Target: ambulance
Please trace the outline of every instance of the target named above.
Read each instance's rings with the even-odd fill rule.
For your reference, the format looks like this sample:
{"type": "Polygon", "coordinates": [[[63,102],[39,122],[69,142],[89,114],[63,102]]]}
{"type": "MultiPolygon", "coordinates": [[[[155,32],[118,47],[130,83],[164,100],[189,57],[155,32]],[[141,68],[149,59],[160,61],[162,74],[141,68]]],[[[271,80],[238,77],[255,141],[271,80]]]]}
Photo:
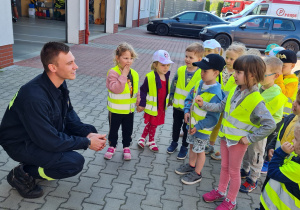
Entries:
{"type": "Polygon", "coordinates": [[[285,17],[289,18],[300,19],[300,0],[256,0],[256,1],[244,9],[244,10],[237,14],[226,17],[224,19],[230,22],[233,22],[243,17],[250,15],[270,15],[280,17],[285,17]]]}

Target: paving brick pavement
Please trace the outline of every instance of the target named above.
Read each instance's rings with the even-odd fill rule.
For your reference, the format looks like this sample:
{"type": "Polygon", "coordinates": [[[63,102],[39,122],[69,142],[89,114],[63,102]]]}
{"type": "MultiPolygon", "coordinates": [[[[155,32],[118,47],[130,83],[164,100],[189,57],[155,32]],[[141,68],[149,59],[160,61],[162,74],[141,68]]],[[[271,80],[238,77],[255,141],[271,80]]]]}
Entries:
{"type": "MultiPolygon", "coordinates": [[[[116,154],[111,161],[104,160],[103,156],[107,148],[100,152],[78,150],[85,158],[85,164],[82,172],[76,176],[67,179],[51,181],[40,181],[45,193],[43,197],[36,199],[24,199],[6,182],[6,176],[10,170],[18,164],[7,156],[4,150],[0,148],[0,209],[84,209],[88,210],[99,209],[146,209],[190,209],[214,209],[218,204],[204,202],[200,196],[217,186],[220,172],[220,162],[207,158],[203,171],[203,178],[200,183],[193,185],[183,185],[180,181],[180,177],[173,172],[181,164],[189,161],[180,161],[176,159],[177,153],[170,155],[165,152],[171,141],[172,119],[172,108],[168,108],[166,115],[166,123],[158,128],[155,138],[160,149],[158,153],[154,154],[146,147],[143,151],[137,147],[136,141],[141,134],[144,127],[142,113],[135,113],[132,151],[133,159],[129,161],[122,161],[122,145],[118,145],[116,154]]],[[[151,65],[151,56],[155,50],[164,49],[170,53],[172,60],[176,63],[171,66],[172,76],[178,67],[184,64],[184,52],[187,45],[198,40],[194,39],[168,36],[162,37],[147,33],[145,27],[128,29],[116,34],[106,34],[92,41],[87,45],[71,45],[71,50],[75,56],[79,68],[76,80],[67,82],[70,90],[72,104],[83,122],[94,124],[100,133],[108,133],[108,122],[107,118],[105,77],[109,68],[113,66],[113,51],[120,42],[125,41],[133,45],[139,55],[132,67],[138,71],[142,82],[151,65]]],[[[42,66],[38,56],[30,59],[18,62],[13,66],[0,70],[0,121],[9,102],[20,86],[42,72],[42,66]]],[[[237,203],[237,209],[254,209],[259,203],[260,187],[249,194],[238,193],[237,203]]],[[[260,186],[265,177],[258,181],[260,186]]]]}

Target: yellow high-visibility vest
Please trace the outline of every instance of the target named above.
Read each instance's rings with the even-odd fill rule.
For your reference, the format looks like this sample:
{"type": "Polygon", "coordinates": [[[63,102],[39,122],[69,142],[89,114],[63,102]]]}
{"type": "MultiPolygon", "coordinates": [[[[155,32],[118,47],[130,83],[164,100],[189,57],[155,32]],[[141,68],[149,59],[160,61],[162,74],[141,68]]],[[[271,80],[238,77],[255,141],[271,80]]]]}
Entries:
{"type": "Polygon", "coordinates": [[[185,73],[187,66],[181,66],[178,70],[177,72],[178,78],[176,85],[175,93],[174,94],[174,98],[173,107],[183,109],[184,107],[184,101],[192,88],[195,86],[196,82],[200,81],[201,79],[201,69],[196,70],[196,71],[193,76],[189,83],[185,87],[185,73]]]}
{"type": "MultiPolygon", "coordinates": [[[[292,97],[288,97],[288,100],[285,105],[283,113],[284,115],[288,115],[292,113],[292,104],[295,99],[296,101],[297,92],[296,90],[292,97]]],[[[284,85],[286,85],[290,83],[297,82],[298,82],[298,79],[296,78],[286,78],[288,79],[284,79],[284,85]]]]}
{"type": "Polygon", "coordinates": [[[223,117],[221,127],[219,133],[220,138],[225,136],[228,139],[238,141],[243,137],[254,131],[262,125],[258,125],[251,123],[250,116],[254,109],[263,99],[259,92],[255,91],[250,94],[230,113],[231,99],[236,89],[235,87],[234,89],[230,90],[226,103],[223,117]]]}
{"type": "MultiPolygon", "coordinates": [[[[147,94],[146,101],[146,106],[144,110],[144,111],[150,115],[155,116],[159,115],[158,114],[157,97],[157,89],[156,84],[155,73],[156,72],[152,71],[146,74],[146,75],[148,82],[148,88],[149,90],[147,94]]],[[[165,109],[167,109],[167,104],[168,106],[170,88],[169,81],[168,83],[168,91],[166,99],[166,104],[165,109]]]]}
{"type": "MultiPolygon", "coordinates": [[[[200,121],[204,119],[207,113],[207,111],[200,108],[196,102],[194,102],[193,105],[193,107],[191,111],[191,128],[192,128],[200,121]]],[[[211,100],[216,94],[211,93],[207,92],[205,92],[200,95],[203,99],[203,101],[208,102],[208,104],[211,100]]],[[[206,128],[198,130],[197,131],[204,134],[210,135],[214,127],[210,128],[206,128]]],[[[196,87],[195,85],[193,97],[194,98],[197,96],[200,83],[200,81],[198,81],[196,87]]]]}
{"type": "MultiPolygon", "coordinates": [[[[123,92],[119,94],[116,94],[108,90],[107,104],[107,108],[110,112],[120,114],[127,114],[131,113],[135,111],[137,97],[138,89],[139,78],[138,74],[135,70],[131,69],[130,69],[133,80],[133,85],[132,83],[133,91],[133,95],[131,98],[130,90],[128,85],[126,82],[123,92]]],[[[118,66],[113,67],[110,71],[115,71],[121,76],[121,72],[118,66]]],[[[107,76],[109,72],[109,71],[108,71],[107,76]]]]}
{"type": "MultiPolygon", "coordinates": [[[[226,95],[228,95],[230,90],[238,86],[236,85],[235,80],[233,76],[234,75],[231,75],[228,80],[225,86],[222,79],[221,81],[221,88],[226,95]]],[[[220,74],[221,78],[222,78],[222,71],[220,74]]]]}

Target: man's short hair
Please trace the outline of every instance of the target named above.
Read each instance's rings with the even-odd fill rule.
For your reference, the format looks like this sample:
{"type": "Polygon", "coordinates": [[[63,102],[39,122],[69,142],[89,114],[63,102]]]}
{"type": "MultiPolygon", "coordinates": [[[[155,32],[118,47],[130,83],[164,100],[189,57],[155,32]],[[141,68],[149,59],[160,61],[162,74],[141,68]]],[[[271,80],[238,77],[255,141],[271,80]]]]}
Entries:
{"type": "Polygon", "coordinates": [[[60,53],[62,52],[66,54],[69,53],[70,49],[66,44],[58,42],[47,42],[43,47],[40,54],[41,61],[43,65],[45,71],[48,72],[49,70],[48,66],[49,64],[53,64],[57,65],[57,58],[59,54],[60,53]]]}
{"type": "Polygon", "coordinates": [[[204,48],[202,44],[198,42],[195,42],[191,44],[186,48],[187,53],[188,52],[194,52],[197,57],[202,58],[204,54],[204,48]]]}
{"type": "Polygon", "coordinates": [[[269,67],[271,72],[274,73],[280,73],[282,71],[283,63],[279,58],[275,57],[266,57],[264,60],[265,63],[267,67],[269,67]]]}

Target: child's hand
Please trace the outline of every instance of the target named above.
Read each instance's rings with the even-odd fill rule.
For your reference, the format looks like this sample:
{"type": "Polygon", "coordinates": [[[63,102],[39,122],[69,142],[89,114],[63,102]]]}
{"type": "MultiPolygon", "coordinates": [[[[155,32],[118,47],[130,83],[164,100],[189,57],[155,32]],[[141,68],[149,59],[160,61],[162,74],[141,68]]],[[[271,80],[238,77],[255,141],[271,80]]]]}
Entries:
{"type": "Polygon", "coordinates": [[[243,136],[245,137],[242,137],[239,141],[240,144],[247,145],[249,144],[249,142],[247,138],[248,137],[243,136]]]}
{"type": "Polygon", "coordinates": [[[200,107],[204,106],[203,105],[203,98],[199,95],[198,94],[195,100],[195,101],[198,105],[200,107]]]}
{"type": "Polygon", "coordinates": [[[137,111],[138,113],[144,111],[145,107],[138,106],[137,109],[137,111]]]}
{"type": "Polygon", "coordinates": [[[125,65],[122,70],[122,75],[126,77],[128,76],[126,75],[128,75],[130,70],[130,66],[129,65],[125,65]]]}
{"type": "Polygon", "coordinates": [[[194,135],[196,133],[197,129],[195,127],[193,128],[189,131],[190,135],[194,135]]]}
{"type": "Polygon", "coordinates": [[[270,162],[272,158],[274,153],[274,149],[270,149],[268,152],[268,157],[270,162]]]}
{"type": "Polygon", "coordinates": [[[281,147],[284,152],[288,154],[292,153],[294,150],[294,146],[288,142],[286,142],[282,144],[281,147]]]}
{"type": "Polygon", "coordinates": [[[185,123],[189,124],[190,113],[186,113],[184,116],[184,119],[185,123]]]}

